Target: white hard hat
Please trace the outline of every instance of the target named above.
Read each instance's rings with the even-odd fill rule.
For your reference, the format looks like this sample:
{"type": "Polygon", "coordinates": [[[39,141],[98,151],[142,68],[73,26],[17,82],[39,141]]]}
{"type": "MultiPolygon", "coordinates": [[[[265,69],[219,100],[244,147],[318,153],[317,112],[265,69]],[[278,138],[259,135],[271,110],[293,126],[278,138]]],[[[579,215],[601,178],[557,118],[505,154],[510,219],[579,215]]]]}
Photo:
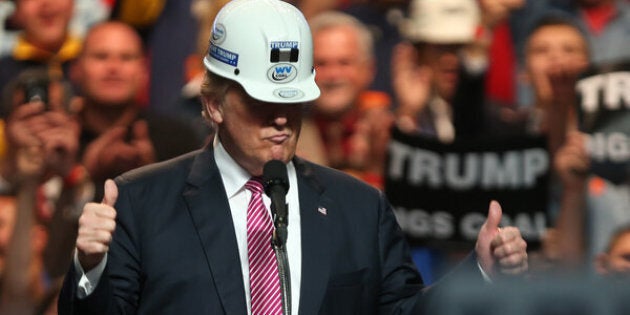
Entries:
{"type": "Polygon", "coordinates": [[[204,63],[207,69],[215,74],[238,82],[252,98],[266,102],[279,103],[298,103],[311,101],[319,97],[320,93],[314,79],[312,36],[306,20],[300,11],[292,5],[280,0],[233,0],[222,8],[215,19],[209,45],[208,53],[204,59],[204,63]]]}
{"type": "Polygon", "coordinates": [[[473,41],[476,29],[480,22],[480,14],[477,1],[473,0],[412,0],[410,6],[410,18],[402,21],[401,28],[401,33],[408,39],[414,42],[423,42],[439,44],[469,43],[473,41]]]}

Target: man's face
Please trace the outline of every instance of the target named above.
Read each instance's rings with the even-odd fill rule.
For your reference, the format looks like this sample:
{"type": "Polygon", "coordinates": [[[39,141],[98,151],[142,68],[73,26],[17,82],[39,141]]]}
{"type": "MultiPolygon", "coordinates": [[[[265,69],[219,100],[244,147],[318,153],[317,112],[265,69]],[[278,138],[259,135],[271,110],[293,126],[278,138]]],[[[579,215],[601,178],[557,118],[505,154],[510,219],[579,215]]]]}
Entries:
{"type": "Polygon", "coordinates": [[[78,64],[79,80],[83,95],[89,103],[95,103],[104,106],[120,107],[132,104],[146,80],[146,73],[140,40],[129,28],[116,24],[107,24],[93,31],[86,39],[83,52],[78,64]]]}
{"type": "Polygon", "coordinates": [[[430,67],[432,75],[432,83],[435,90],[438,95],[448,101],[451,101],[455,93],[459,80],[460,59],[458,54],[462,47],[460,44],[429,44],[422,45],[419,49],[419,57],[420,63],[430,67]]]}
{"type": "Polygon", "coordinates": [[[579,32],[570,26],[562,25],[543,26],[530,36],[526,50],[526,62],[528,75],[533,78],[541,74],[562,73],[567,73],[576,74],[583,70],[588,64],[587,44],[579,32]]]}
{"type": "Polygon", "coordinates": [[[33,44],[38,47],[49,50],[58,49],[65,39],[68,25],[73,13],[73,0],[17,0],[17,7],[16,16],[24,28],[26,38],[33,44]]]}
{"type": "Polygon", "coordinates": [[[7,249],[13,230],[16,209],[15,206],[14,198],[5,196],[0,196],[0,277],[2,276],[4,271],[6,258],[6,253],[7,249]]]}
{"type": "Polygon", "coordinates": [[[360,46],[357,33],[351,26],[324,28],[313,35],[314,49],[314,64],[316,71],[316,82],[320,89],[321,95],[315,102],[314,110],[330,116],[342,114],[353,106],[361,92],[367,88],[374,78],[374,64],[367,54],[364,48],[360,46]]]}
{"type": "Polygon", "coordinates": [[[261,175],[263,166],[268,161],[274,159],[280,160],[286,163],[294,156],[297,142],[300,131],[303,108],[302,104],[279,104],[262,102],[249,97],[239,85],[233,85],[227,91],[221,104],[217,101],[210,101],[207,105],[211,118],[218,126],[218,135],[222,144],[235,161],[253,175],[261,175]]]}

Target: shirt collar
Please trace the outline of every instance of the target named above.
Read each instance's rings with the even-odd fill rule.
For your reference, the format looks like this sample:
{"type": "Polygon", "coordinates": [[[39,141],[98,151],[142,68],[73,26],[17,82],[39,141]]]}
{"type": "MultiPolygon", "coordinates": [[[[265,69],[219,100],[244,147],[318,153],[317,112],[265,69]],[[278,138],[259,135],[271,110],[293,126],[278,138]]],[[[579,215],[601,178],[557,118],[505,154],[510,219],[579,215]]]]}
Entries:
{"type": "MultiPolygon", "coordinates": [[[[251,177],[252,176],[234,160],[225,149],[217,137],[214,142],[214,157],[218,168],[222,178],[228,199],[231,198],[242,190],[244,186],[251,177]]],[[[287,164],[287,170],[290,183],[290,187],[297,187],[296,175],[296,171],[292,161],[287,164]]]]}
{"type": "Polygon", "coordinates": [[[251,177],[247,171],[237,164],[235,160],[230,156],[222,145],[220,141],[215,141],[214,148],[214,157],[225,187],[228,198],[231,198],[241,190],[245,184],[251,177]]]}

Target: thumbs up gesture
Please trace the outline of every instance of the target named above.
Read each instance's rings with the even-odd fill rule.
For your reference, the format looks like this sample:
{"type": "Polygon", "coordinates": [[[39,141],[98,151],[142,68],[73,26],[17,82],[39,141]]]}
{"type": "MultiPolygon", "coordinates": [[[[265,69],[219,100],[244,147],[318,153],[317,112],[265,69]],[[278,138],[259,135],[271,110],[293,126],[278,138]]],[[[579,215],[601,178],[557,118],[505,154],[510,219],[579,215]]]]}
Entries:
{"type": "Polygon", "coordinates": [[[116,226],[116,211],[113,207],[118,197],[118,190],[114,181],[109,179],[105,182],[104,191],[104,197],[102,203],[89,203],[85,205],[79,220],[78,234],[76,244],[79,261],[83,270],[87,272],[99,264],[109,250],[109,246],[112,240],[112,236],[116,226]]]}
{"type": "Polygon", "coordinates": [[[528,270],[528,262],[526,249],[527,245],[520,233],[517,227],[507,227],[503,228],[499,227],[502,216],[502,209],[498,202],[492,201],[490,204],[486,221],[482,226],[479,232],[475,249],[481,267],[486,274],[493,276],[497,272],[514,275],[521,274],[528,270]]]}

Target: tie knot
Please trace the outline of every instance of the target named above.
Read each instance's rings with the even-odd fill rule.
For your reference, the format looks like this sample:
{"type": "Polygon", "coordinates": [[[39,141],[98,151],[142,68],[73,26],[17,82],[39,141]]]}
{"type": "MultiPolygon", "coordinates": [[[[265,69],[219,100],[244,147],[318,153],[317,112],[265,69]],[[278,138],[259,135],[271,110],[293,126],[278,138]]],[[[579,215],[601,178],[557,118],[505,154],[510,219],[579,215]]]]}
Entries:
{"type": "Polygon", "coordinates": [[[262,178],[258,177],[252,177],[245,185],[245,187],[253,193],[255,193],[262,194],[263,190],[262,178]]]}

